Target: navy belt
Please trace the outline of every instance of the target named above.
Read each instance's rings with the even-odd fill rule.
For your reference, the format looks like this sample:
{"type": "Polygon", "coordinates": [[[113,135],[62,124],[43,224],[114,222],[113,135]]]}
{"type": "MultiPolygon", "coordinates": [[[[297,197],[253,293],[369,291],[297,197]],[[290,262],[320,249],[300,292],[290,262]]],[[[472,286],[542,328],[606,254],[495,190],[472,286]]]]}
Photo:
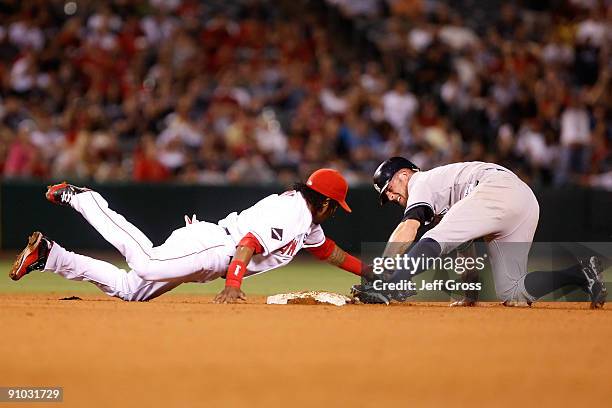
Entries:
{"type": "MultiPolygon", "coordinates": [[[[507,172],[507,170],[498,168],[487,168],[483,170],[485,171],[494,170],[503,172],[507,172]]],[[[480,180],[478,180],[475,182],[475,186],[477,186],[478,185],[480,180]]]]}

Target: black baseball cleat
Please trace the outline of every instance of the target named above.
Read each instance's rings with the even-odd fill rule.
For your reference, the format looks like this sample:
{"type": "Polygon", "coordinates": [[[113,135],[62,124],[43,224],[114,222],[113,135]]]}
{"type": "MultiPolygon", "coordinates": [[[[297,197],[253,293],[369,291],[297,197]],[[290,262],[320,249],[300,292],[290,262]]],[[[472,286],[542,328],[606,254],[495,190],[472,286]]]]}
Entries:
{"type": "Polygon", "coordinates": [[[586,278],[587,282],[585,288],[591,298],[591,309],[603,308],[607,295],[607,289],[603,280],[603,269],[600,258],[592,256],[588,259],[584,260],[580,260],[581,269],[586,278]]]}
{"type": "Polygon", "coordinates": [[[356,299],[363,303],[370,304],[384,304],[388,305],[392,302],[405,302],[408,298],[417,294],[417,292],[413,290],[394,291],[388,290],[383,291],[379,290],[376,290],[371,282],[358,285],[353,285],[351,288],[351,295],[356,299]]]}
{"type": "Polygon", "coordinates": [[[389,305],[391,300],[387,295],[375,290],[371,284],[367,283],[366,284],[354,285],[351,288],[351,294],[354,298],[362,303],[371,304],[384,304],[389,305]]]}
{"type": "Polygon", "coordinates": [[[72,199],[74,195],[82,193],[87,191],[91,191],[90,189],[83,187],[79,187],[69,184],[66,182],[62,182],[62,183],[49,186],[45,195],[46,199],[51,202],[58,205],[69,206],[72,199]]]}
{"type": "Polygon", "coordinates": [[[53,242],[44,236],[39,232],[34,232],[29,238],[27,245],[17,258],[8,276],[13,280],[17,281],[27,274],[34,270],[43,270],[45,266],[53,242]]]}

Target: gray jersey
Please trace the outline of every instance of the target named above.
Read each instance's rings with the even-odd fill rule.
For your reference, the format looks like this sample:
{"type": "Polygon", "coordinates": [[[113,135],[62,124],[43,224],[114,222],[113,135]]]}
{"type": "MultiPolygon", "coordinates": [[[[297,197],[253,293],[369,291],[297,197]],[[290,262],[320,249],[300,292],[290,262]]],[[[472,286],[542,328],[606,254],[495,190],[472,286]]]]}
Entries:
{"type": "Polygon", "coordinates": [[[531,189],[512,172],[496,164],[480,162],[466,162],[442,166],[431,170],[413,174],[408,185],[407,211],[416,212],[424,207],[429,207],[436,214],[445,214],[439,223],[424,234],[423,238],[432,239],[440,244],[442,254],[448,253],[456,248],[462,243],[481,238],[485,241],[490,258],[497,295],[501,301],[534,301],[524,287],[524,278],[527,272],[527,258],[539,219],[539,205],[531,189]]]}
{"type": "Polygon", "coordinates": [[[486,176],[488,171],[503,171],[511,173],[508,169],[496,164],[481,162],[461,162],[442,166],[426,171],[420,171],[413,174],[408,184],[408,195],[405,213],[419,206],[428,206],[436,215],[445,213],[456,203],[467,196],[482,179],[486,176]]]}

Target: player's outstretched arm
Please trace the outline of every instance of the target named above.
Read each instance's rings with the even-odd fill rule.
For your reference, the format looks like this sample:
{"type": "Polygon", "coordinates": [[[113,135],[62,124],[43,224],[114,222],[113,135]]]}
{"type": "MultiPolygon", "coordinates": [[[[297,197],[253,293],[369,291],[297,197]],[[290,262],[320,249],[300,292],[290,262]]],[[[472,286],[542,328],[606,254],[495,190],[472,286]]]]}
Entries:
{"type": "Polygon", "coordinates": [[[247,270],[247,266],[254,254],[262,253],[263,249],[261,244],[253,234],[249,233],[238,243],[234,256],[228,267],[226,274],[226,281],[225,288],[212,301],[216,303],[233,303],[240,300],[247,300],[244,292],[240,289],[242,280],[247,270]]]}
{"type": "Polygon", "coordinates": [[[399,224],[390,236],[388,243],[383,253],[383,257],[394,257],[397,255],[401,255],[406,252],[406,251],[414,241],[421,223],[417,220],[413,219],[406,219],[399,224]]]}
{"type": "Polygon", "coordinates": [[[326,238],[323,244],[317,247],[306,248],[307,250],[319,259],[327,262],[354,274],[361,276],[364,270],[362,261],[356,257],[349,254],[343,250],[330,238],[326,238]]]}
{"type": "Polygon", "coordinates": [[[242,280],[248,264],[254,252],[253,248],[245,246],[238,246],[235,253],[234,257],[231,262],[226,273],[226,282],[225,287],[213,300],[214,303],[233,303],[240,300],[246,300],[246,296],[240,288],[242,280]]]}

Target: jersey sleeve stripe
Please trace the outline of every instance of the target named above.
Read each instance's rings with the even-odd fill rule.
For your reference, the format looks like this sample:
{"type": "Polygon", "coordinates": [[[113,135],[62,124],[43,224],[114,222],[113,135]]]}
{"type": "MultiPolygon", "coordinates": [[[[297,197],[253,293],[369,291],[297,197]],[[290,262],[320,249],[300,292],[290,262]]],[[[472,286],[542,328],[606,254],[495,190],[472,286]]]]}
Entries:
{"type": "Polygon", "coordinates": [[[425,206],[429,207],[435,214],[435,212],[432,205],[426,202],[418,202],[411,205],[405,209],[404,214],[410,210],[416,207],[421,206],[425,206]]]}
{"type": "Polygon", "coordinates": [[[325,237],[322,241],[314,244],[303,244],[303,248],[313,248],[318,247],[324,244],[326,239],[325,237]]]}

